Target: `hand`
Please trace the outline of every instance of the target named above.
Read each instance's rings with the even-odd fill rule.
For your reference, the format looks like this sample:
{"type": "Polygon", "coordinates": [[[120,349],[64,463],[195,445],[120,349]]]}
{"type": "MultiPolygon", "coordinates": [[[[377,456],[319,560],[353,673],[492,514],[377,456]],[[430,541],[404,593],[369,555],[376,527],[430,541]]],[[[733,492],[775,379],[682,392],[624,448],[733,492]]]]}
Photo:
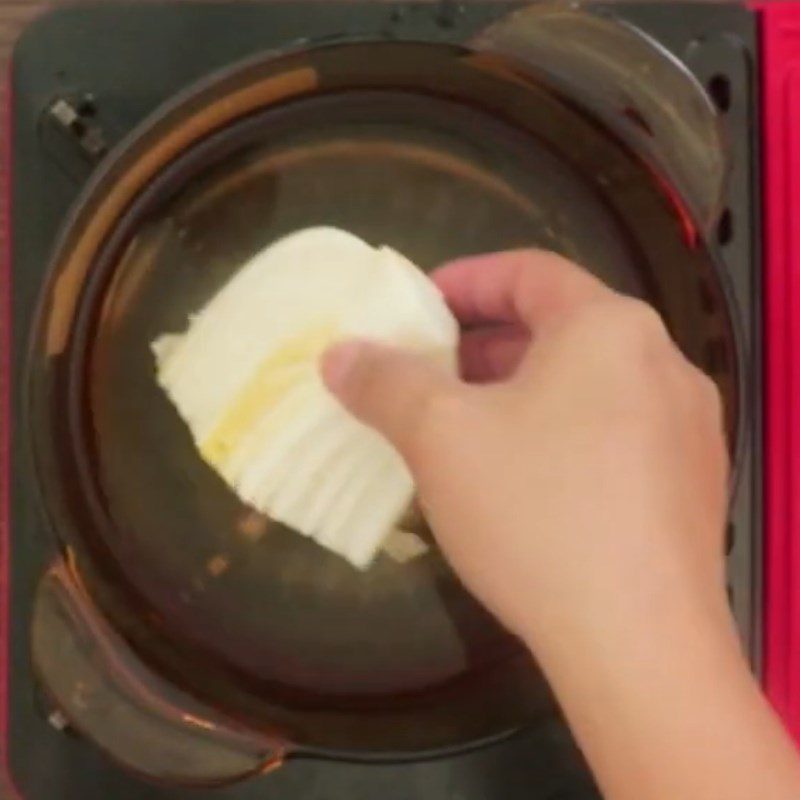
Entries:
{"type": "Polygon", "coordinates": [[[624,587],[628,597],[645,604],[654,591],[697,597],[703,603],[724,605],[722,538],[726,505],[727,460],[719,396],[712,382],[683,358],[654,310],[643,303],[615,293],[584,271],[552,253],[517,252],[463,260],[440,269],[433,277],[465,329],[461,350],[462,371],[472,384],[448,378],[412,356],[363,343],[336,350],[327,358],[325,373],[330,386],[353,412],[388,436],[404,455],[417,480],[420,502],[444,552],[467,585],[513,631],[533,643],[564,626],[588,622],[624,587]]]}
{"type": "Polygon", "coordinates": [[[726,509],[728,463],[720,399],[713,383],[682,356],[653,308],[615,293],[580,268],[553,254],[528,251],[469,258],[443,267],[433,276],[464,330],[461,342],[462,380],[447,375],[413,355],[364,342],[345,343],[327,352],[322,368],[327,385],[353,413],[387,437],[403,455],[415,477],[423,509],[446,556],[472,592],[529,645],[545,671],[606,796],[614,800],[785,800],[800,797],[800,771],[794,750],[760,694],[740,652],[724,589],[723,531],[726,509]]]}

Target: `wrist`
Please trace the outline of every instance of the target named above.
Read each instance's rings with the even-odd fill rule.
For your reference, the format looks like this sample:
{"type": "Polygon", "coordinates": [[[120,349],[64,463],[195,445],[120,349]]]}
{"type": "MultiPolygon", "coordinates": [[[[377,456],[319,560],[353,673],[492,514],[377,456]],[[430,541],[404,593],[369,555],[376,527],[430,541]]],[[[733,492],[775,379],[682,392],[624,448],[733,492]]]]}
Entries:
{"type": "Polygon", "coordinates": [[[643,678],[660,666],[676,662],[694,670],[703,664],[734,663],[744,670],[746,665],[734,621],[723,586],[713,580],[699,581],[693,587],[689,581],[661,581],[654,579],[646,585],[619,584],[626,587],[583,596],[580,601],[556,603],[543,614],[541,608],[524,624],[522,639],[538,660],[558,692],[558,684],[575,673],[575,679],[587,680],[585,665],[592,665],[593,672],[604,669],[613,676],[625,675],[629,680],[641,673],[643,678]]]}

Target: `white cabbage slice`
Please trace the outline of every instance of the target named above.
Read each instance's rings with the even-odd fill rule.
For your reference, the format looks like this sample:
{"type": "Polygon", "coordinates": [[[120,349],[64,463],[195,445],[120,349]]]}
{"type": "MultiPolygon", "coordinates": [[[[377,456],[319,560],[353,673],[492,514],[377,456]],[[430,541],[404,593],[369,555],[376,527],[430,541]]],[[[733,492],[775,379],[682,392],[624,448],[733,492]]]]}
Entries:
{"type": "Polygon", "coordinates": [[[334,228],[320,227],[301,230],[272,244],[247,262],[201,310],[191,316],[185,333],[166,333],[152,343],[158,381],[189,428],[200,455],[245,503],[305,535],[362,569],[368,567],[408,506],[413,493],[412,478],[399,454],[385,439],[350,415],[325,388],[319,372],[319,357],[330,344],[349,338],[367,338],[413,350],[455,372],[458,326],[434,284],[411,262],[388,247],[374,248],[352,234],[334,228]]]}
{"type": "Polygon", "coordinates": [[[398,527],[393,530],[383,542],[382,549],[389,557],[398,563],[404,564],[416,559],[427,553],[430,549],[427,543],[416,533],[398,527]]]}

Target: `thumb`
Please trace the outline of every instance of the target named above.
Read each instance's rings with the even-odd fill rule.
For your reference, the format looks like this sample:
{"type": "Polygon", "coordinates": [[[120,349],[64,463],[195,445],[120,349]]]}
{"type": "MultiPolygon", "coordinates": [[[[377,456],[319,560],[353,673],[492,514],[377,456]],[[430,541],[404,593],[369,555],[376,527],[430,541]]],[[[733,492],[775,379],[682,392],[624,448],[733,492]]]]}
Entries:
{"type": "Polygon", "coordinates": [[[392,443],[408,461],[413,459],[415,444],[430,417],[432,404],[442,398],[458,392],[461,387],[455,378],[417,354],[376,343],[364,341],[351,341],[332,346],[322,357],[322,376],[328,388],[350,412],[380,433],[392,443]]]}

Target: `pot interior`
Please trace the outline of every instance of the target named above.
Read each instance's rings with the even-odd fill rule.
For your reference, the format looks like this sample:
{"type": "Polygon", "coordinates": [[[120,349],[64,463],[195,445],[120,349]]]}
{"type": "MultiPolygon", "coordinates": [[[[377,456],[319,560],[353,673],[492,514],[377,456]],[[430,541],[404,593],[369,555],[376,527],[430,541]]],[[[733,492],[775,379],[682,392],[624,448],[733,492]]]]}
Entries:
{"type": "MultiPolygon", "coordinates": [[[[555,250],[583,264],[612,286],[656,304],[685,353],[714,376],[724,393],[733,449],[738,418],[735,332],[722,278],[703,243],[690,236],[651,171],[609,132],[557,97],[481,73],[460,91],[431,92],[436,69],[473,74],[457,49],[431,47],[430,82],[413,76],[363,88],[354,81],[256,110],[195,143],[166,165],[126,209],[94,257],[87,280],[76,288],[76,314],[67,349],[44,365],[61,376],[48,385],[50,452],[38,458],[44,482],[69,498],[53,514],[57,532],[89,553],[95,598],[139,652],[179,683],[252,724],[286,724],[296,742],[368,750],[402,750],[447,746],[497,733],[553,709],[546,687],[517,643],[464,591],[435,548],[407,565],[383,555],[363,574],[311,542],[243,505],[200,458],[182,421],[155,382],[151,342],[163,332],[178,331],[248,258],[281,235],[312,224],[342,226],[376,245],[389,244],[427,270],[457,256],[526,246],[555,250]],[[562,135],[553,141],[552,119],[538,127],[537,106],[558,107],[562,135]],[[503,106],[487,87],[494,85],[508,94],[503,106]],[[124,585],[124,603],[114,593],[124,585]]],[[[426,73],[421,56],[414,72],[426,73]]]]}

